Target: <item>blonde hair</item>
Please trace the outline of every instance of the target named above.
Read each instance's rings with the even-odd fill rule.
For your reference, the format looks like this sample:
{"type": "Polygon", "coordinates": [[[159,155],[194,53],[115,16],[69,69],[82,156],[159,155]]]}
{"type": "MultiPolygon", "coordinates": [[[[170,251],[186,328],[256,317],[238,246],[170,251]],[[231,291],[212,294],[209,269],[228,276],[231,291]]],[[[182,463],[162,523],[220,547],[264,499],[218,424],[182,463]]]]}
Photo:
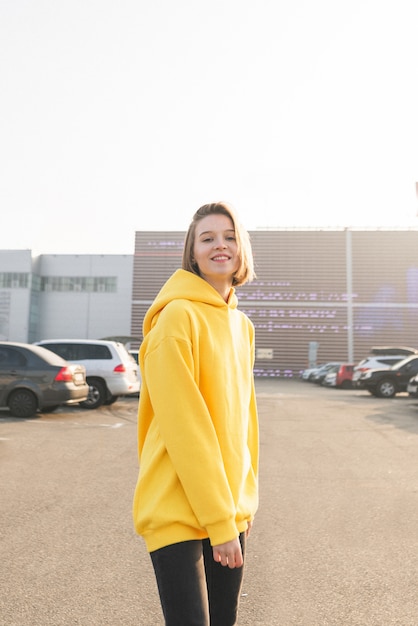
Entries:
{"type": "Polygon", "coordinates": [[[195,274],[200,275],[199,269],[194,259],[193,251],[194,249],[196,228],[198,223],[204,218],[210,215],[218,214],[223,215],[231,219],[235,233],[239,261],[239,266],[233,277],[233,286],[239,286],[251,281],[255,276],[252,250],[249,235],[248,233],[240,223],[232,206],[224,202],[217,202],[201,206],[196,212],[193,217],[185,238],[182,262],[182,269],[189,271],[195,274]]]}

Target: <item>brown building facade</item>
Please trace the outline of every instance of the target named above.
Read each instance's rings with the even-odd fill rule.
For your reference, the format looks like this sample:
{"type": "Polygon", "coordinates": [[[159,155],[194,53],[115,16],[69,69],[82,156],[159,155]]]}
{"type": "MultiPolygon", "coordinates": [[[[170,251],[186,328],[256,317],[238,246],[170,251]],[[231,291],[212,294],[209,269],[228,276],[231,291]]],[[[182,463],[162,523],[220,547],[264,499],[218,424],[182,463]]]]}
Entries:
{"type": "MultiPolygon", "coordinates": [[[[385,345],[418,347],[418,230],[286,230],[258,230],[250,232],[257,276],[256,280],[237,289],[239,306],[253,321],[256,331],[256,376],[296,376],[311,363],[334,361],[357,363],[369,353],[371,347],[385,345]]],[[[133,282],[132,335],[142,337],[142,322],[146,311],[164,282],[180,265],[185,232],[144,231],[136,233],[133,282]]]]}

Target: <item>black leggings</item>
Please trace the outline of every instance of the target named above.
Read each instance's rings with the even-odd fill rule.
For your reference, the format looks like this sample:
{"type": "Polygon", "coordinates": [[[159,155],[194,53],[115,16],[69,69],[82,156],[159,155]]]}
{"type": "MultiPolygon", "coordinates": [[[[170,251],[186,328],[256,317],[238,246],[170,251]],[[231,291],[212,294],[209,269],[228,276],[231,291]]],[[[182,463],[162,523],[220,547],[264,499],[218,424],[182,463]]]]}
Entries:
{"type": "MultiPolygon", "coordinates": [[[[150,553],[155,573],[166,626],[232,626],[236,624],[238,607],[244,567],[231,569],[214,561],[211,543],[207,540],[187,541],[170,545],[150,553]]],[[[243,555],[245,551],[245,533],[241,533],[240,538],[243,555]]]]}

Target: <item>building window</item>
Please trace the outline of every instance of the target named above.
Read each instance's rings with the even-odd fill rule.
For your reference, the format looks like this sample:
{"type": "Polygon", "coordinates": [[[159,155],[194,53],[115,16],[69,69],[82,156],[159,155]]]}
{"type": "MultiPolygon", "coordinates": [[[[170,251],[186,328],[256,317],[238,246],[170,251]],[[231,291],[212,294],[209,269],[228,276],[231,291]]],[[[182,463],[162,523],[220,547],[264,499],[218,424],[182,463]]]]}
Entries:
{"type": "Polygon", "coordinates": [[[0,272],[0,288],[29,288],[29,273],[7,272],[0,272]]]}
{"type": "Polygon", "coordinates": [[[46,276],[41,279],[41,291],[58,292],[72,292],[89,293],[93,292],[108,293],[115,293],[117,290],[117,277],[72,277],[66,276],[62,277],[56,276],[46,276]]]}

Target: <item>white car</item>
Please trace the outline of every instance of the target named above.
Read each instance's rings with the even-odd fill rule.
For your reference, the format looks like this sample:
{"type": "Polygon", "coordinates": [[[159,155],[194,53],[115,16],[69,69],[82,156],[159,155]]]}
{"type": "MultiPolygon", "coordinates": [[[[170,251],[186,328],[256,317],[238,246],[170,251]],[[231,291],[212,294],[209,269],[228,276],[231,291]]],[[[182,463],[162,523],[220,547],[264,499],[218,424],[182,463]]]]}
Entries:
{"type": "Polygon", "coordinates": [[[129,353],[124,344],[114,341],[103,340],[53,339],[37,342],[37,344],[54,352],[70,363],[79,363],[86,368],[86,379],[90,389],[88,399],[79,404],[85,408],[94,409],[104,404],[112,404],[120,396],[134,395],[140,392],[140,381],[139,368],[133,357],[129,353]]]}
{"type": "Polygon", "coordinates": [[[337,371],[334,371],[334,370],[327,373],[322,383],[324,385],[322,386],[332,387],[336,387],[337,381],[337,371]]]}
{"type": "Polygon", "coordinates": [[[374,369],[390,369],[391,367],[405,358],[405,355],[383,355],[379,356],[371,356],[364,359],[357,364],[354,368],[353,376],[352,378],[353,384],[358,384],[361,377],[367,370],[374,369]]]}
{"type": "Polygon", "coordinates": [[[322,364],[314,367],[308,368],[302,371],[301,376],[302,380],[304,380],[309,381],[313,375],[314,374],[324,365],[322,364]]]}
{"type": "Polygon", "coordinates": [[[407,387],[407,392],[412,396],[418,397],[418,375],[414,375],[409,381],[407,387]]]}

